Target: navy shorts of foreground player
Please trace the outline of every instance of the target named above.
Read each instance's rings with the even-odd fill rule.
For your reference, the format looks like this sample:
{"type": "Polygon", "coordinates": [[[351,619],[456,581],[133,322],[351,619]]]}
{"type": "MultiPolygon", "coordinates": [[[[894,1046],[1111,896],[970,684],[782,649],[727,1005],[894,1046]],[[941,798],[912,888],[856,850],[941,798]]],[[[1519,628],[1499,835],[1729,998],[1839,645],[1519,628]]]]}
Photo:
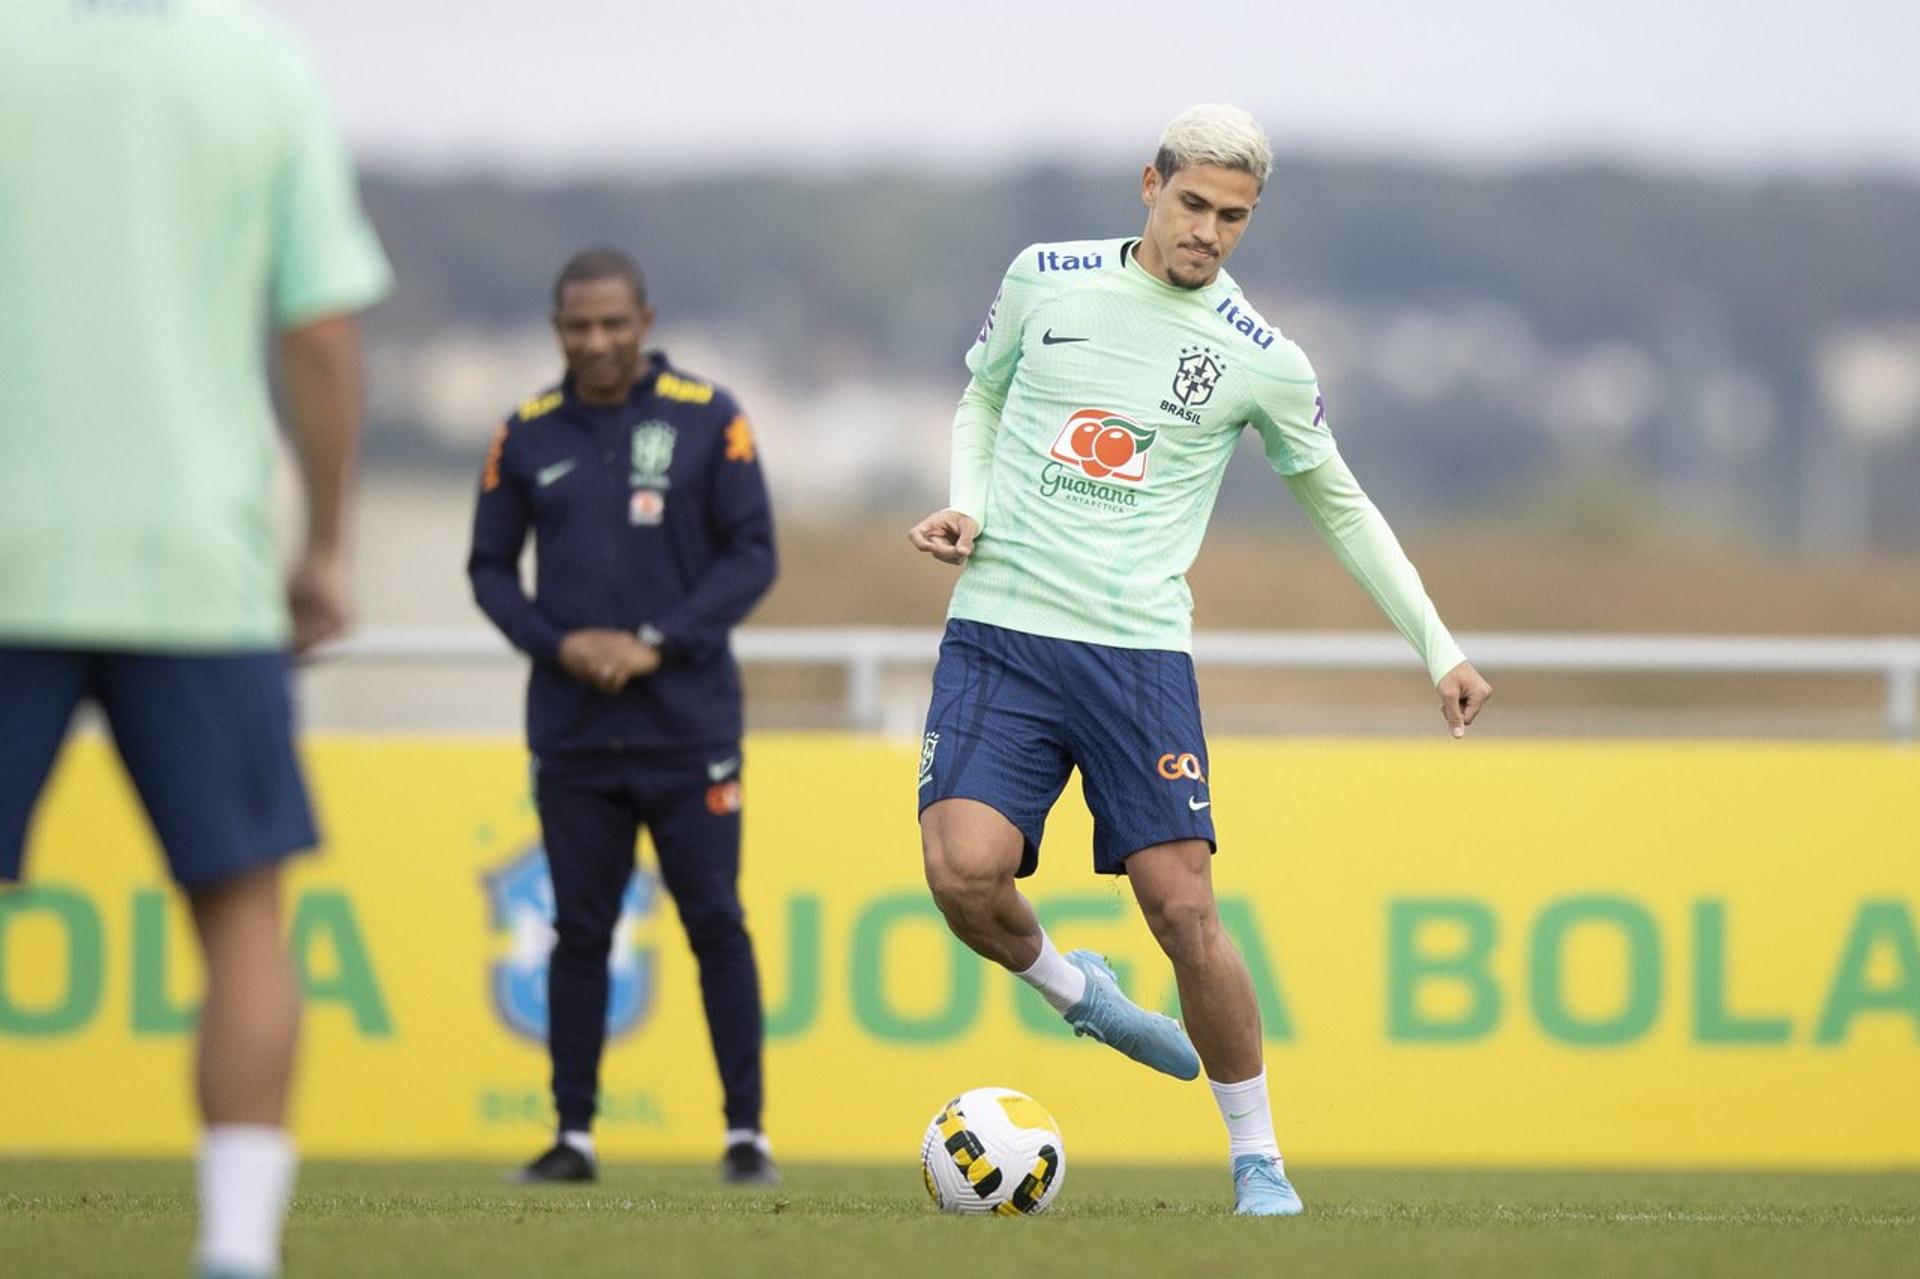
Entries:
{"type": "Polygon", "coordinates": [[[29,820],[59,752],[78,703],[91,699],[102,707],[119,752],[167,856],[173,876],[187,890],[213,886],[316,843],[313,821],[292,743],[292,715],[286,656],[277,652],[208,655],[0,646],[0,881],[20,879],[29,820]]]}
{"type": "Polygon", "coordinates": [[[1050,638],[959,619],[949,620],[935,671],[920,765],[919,808],[953,797],[989,804],[1018,828],[1026,841],[1018,876],[1028,876],[1036,869],[1045,820],[1076,765],[1081,773],[1084,798],[1094,820],[1094,869],[1101,874],[1123,874],[1129,854],[1176,840],[1200,839],[1215,847],[1206,756],[1192,659],[1186,653],[1124,648],[1050,638]]]}

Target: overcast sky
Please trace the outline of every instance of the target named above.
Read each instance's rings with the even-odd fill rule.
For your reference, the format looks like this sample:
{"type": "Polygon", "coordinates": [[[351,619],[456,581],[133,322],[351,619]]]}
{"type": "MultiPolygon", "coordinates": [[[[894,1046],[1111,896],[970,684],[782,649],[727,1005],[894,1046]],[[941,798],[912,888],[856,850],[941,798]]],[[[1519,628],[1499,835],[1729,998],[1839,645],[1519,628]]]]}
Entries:
{"type": "Polygon", "coordinates": [[[1143,159],[1168,115],[1195,101],[1231,100],[1260,116],[1280,149],[1501,165],[1570,155],[1730,173],[1891,171],[1920,178],[1920,3],[1915,0],[1620,0],[1604,5],[1535,0],[1458,0],[1451,4],[1356,0],[1191,5],[1114,0],[978,0],[652,3],[604,0],[261,0],[304,32],[320,59],[356,147],[384,167],[522,172],[534,176],[624,170],[899,166],[953,168],[1042,159],[1089,165],[1143,159]]]}

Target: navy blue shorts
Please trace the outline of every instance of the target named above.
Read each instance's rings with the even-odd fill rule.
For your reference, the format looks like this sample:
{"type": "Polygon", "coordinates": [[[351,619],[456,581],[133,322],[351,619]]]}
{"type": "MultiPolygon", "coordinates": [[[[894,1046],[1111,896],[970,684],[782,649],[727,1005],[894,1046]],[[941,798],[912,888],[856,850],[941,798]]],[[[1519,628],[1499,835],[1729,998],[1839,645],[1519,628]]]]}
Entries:
{"type": "Polygon", "coordinates": [[[920,762],[919,809],[948,798],[968,798],[992,806],[1019,829],[1026,843],[1018,876],[1035,870],[1046,818],[1076,765],[1081,772],[1083,795],[1094,820],[1094,866],[1097,873],[1124,874],[1127,855],[1174,840],[1199,839],[1215,846],[1204,741],[1192,658],[1179,652],[1122,648],[1043,637],[964,620],[949,620],[941,646],[920,762]]]}
{"type": "Polygon", "coordinates": [[[211,886],[318,842],[295,752],[287,658],[277,651],[210,655],[0,646],[0,880],[20,879],[30,818],[67,733],[74,710],[83,699],[95,700],[105,713],[122,760],[144,805],[177,882],[188,888],[211,886]]]}

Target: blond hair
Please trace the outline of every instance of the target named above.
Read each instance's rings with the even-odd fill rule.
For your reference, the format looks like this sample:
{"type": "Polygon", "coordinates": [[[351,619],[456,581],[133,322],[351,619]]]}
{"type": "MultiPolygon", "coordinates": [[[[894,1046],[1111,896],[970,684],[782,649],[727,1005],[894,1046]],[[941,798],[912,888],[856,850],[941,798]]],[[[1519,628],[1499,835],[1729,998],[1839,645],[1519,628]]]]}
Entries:
{"type": "Polygon", "coordinates": [[[1272,168],[1272,149],[1265,132],[1249,112],[1227,104],[1209,103],[1190,107],[1171,120],[1161,135],[1154,165],[1164,182],[1187,166],[1205,164],[1248,172],[1263,188],[1272,168]]]}

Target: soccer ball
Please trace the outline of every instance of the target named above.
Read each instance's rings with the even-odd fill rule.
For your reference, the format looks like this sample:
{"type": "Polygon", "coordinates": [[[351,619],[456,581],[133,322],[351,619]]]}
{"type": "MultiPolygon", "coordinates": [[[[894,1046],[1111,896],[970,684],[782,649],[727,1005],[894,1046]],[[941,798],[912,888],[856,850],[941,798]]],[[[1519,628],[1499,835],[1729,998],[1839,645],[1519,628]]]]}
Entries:
{"type": "Polygon", "coordinates": [[[929,1195],[942,1210],[955,1213],[1021,1215],[1045,1212],[1059,1191],[1064,1175],[1064,1147],[1056,1122],[1034,1099],[1008,1088],[986,1087],[967,1091],[946,1104],[928,1125],[921,1150],[923,1175],[929,1195]]]}

